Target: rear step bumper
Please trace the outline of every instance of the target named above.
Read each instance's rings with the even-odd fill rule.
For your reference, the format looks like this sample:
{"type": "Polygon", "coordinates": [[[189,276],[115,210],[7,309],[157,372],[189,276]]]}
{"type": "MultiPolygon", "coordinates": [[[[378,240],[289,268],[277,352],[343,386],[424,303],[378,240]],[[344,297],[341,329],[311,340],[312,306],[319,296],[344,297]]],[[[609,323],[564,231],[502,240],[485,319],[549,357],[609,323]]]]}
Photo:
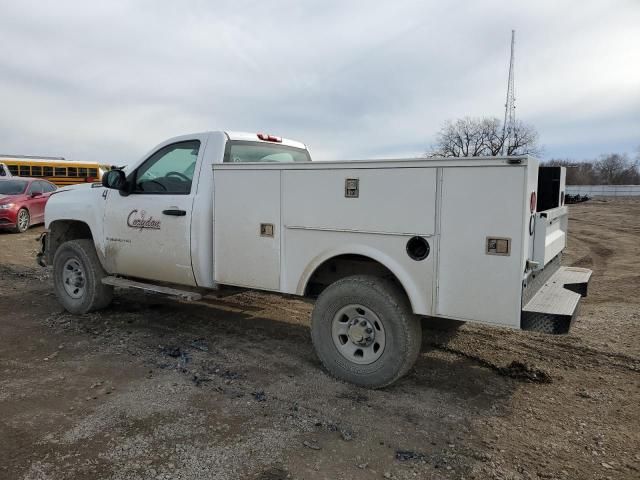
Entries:
{"type": "Polygon", "coordinates": [[[592,271],[588,269],[573,267],[559,267],[558,269],[523,307],[521,315],[521,329],[553,334],[561,334],[568,333],[572,323],[577,315],[580,299],[587,295],[587,290],[592,271]]]}

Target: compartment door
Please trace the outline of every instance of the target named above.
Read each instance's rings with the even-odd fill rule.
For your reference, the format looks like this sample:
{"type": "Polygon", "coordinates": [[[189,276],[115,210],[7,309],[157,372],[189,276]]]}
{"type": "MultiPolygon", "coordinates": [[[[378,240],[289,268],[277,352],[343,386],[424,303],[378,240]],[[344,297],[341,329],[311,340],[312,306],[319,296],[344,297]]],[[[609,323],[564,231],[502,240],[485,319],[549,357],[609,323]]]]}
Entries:
{"type": "Polygon", "coordinates": [[[444,317],[519,327],[521,302],[523,249],[525,168],[519,167],[506,167],[479,167],[445,168],[443,174],[441,208],[436,313],[444,317]],[[501,242],[498,248],[488,249],[488,243],[490,239],[508,241],[508,253],[501,242]]]}
{"type": "Polygon", "coordinates": [[[280,278],[280,216],[280,170],[253,170],[215,169],[214,176],[214,276],[217,283],[269,290],[279,290],[280,278]]]}

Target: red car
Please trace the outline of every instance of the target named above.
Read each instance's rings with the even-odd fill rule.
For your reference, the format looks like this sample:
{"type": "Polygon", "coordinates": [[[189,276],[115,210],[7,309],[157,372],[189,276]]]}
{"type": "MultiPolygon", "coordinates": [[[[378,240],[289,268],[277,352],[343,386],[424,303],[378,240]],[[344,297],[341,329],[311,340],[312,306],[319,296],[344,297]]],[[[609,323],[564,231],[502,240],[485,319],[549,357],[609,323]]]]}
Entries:
{"type": "Polygon", "coordinates": [[[18,233],[24,232],[32,225],[44,222],[44,211],[46,202],[51,194],[57,187],[48,181],[34,178],[14,177],[1,177],[0,182],[0,228],[9,228],[18,233]]]}

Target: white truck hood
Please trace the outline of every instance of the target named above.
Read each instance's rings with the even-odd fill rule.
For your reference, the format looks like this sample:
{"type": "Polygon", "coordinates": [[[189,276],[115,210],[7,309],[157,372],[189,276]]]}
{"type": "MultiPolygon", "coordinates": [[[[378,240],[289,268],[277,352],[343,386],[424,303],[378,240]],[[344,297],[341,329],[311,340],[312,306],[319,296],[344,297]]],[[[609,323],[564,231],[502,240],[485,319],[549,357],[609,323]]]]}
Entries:
{"type": "Polygon", "coordinates": [[[63,187],[59,188],[52,193],[53,194],[54,194],[71,191],[84,190],[92,188],[92,184],[90,183],[84,183],[80,184],[76,184],[63,187]]]}

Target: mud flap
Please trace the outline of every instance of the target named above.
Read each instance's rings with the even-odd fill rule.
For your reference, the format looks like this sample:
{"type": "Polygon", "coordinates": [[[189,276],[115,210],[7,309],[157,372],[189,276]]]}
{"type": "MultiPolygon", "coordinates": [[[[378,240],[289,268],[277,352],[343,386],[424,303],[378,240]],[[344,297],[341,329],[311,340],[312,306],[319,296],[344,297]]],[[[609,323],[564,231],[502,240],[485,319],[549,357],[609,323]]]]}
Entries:
{"type": "Polygon", "coordinates": [[[36,261],[42,268],[47,266],[46,256],[47,240],[48,232],[44,232],[35,240],[40,243],[40,250],[36,256],[36,261]]]}
{"type": "Polygon", "coordinates": [[[592,271],[588,269],[573,267],[560,267],[544,284],[530,300],[524,305],[521,315],[521,329],[552,334],[561,334],[568,333],[574,320],[577,315],[580,299],[587,294],[587,290],[592,271]]]}

